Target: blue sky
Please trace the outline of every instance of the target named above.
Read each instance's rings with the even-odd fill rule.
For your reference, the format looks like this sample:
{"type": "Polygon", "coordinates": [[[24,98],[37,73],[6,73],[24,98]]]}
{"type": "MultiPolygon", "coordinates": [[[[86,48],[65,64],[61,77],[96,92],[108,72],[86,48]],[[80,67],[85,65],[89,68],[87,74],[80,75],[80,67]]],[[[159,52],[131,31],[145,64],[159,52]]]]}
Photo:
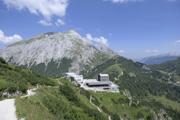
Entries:
{"type": "Polygon", "coordinates": [[[48,0],[40,0],[35,4],[32,2],[37,0],[27,0],[27,3],[21,1],[25,0],[13,0],[16,2],[12,2],[12,0],[0,0],[0,47],[4,47],[8,42],[3,41],[10,41],[14,40],[14,42],[19,40],[31,38],[33,36],[41,33],[48,32],[66,31],[70,29],[74,29],[78,31],[81,35],[86,36],[86,34],[90,34],[94,37],[102,37],[108,41],[108,46],[122,55],[127,57],[134,58],[141,58],[143,57],[172,52],[176,52],[180,53],[180,0],[118,0],[122,2],[118,2],[117,0],[51,0],[53,3],[48,3],[48,0]],[[42,5],[42,9],[40,9],[38,5],[42,5]],[[1,34],[1,33],[3,32],[3,38],[1,34]],[[55,2],[56,6],[53,6],[55,2]],[[52,9],[56,7],[58,9],[52,9]]]}

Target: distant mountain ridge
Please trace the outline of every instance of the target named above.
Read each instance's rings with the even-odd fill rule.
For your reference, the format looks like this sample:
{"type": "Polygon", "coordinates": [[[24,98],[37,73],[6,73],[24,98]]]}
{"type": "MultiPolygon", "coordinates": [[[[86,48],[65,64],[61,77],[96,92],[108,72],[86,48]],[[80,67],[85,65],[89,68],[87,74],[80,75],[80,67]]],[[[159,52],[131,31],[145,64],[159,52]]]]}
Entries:
{"type": "Polygon", "coordinates": [[[171,77],[172,80],[173,78],[173,81],[178,83],[180,86],[179,82],[180,84],[180,57],[177,58],[177,59],[165,62],[161,64],[156,65],[152,65],[152,68],[156,68],[155,69],[164,71],[168,73],[171,77]]]}
{"type": "Polygon", "coordinates": [[[60,33],[62,32],[51,32],[39,35],[29,40],[25,40],[8,46],[0,51],[0,56],[4,58],[7,62],[21,66],[25,66],[31,68],[37,72],[50,76],[58,76],[65,72],[71,71],[79,73],[80,72],[84,69],[87,69],[92,68],[97,65],[114,56],[115,54],[111,49],[104,45],[99,43],[95,43],[82,36],[74,30],[69,30],[71,31],[60,33]]]}
{"type": "Polygon", "coordinates": [[[142,63],[150,65],[155,64],[159,64],[169,61],[174,60],[178,58],[179,55],[180,57],[180,55],[176,54],[167,54],[165,55],[161,55],[148,57],[141,59],[140,62],[142,62],[142,63]]]}

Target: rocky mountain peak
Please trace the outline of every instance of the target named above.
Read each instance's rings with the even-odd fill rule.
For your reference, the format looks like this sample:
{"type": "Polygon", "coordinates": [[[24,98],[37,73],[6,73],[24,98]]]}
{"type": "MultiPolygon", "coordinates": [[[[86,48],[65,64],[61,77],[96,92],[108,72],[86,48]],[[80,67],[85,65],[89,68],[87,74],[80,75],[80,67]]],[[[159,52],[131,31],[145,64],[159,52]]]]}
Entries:
{"type": "Polygon", "coordinates": [[[17,65],[31,67],[42,65],[43,70],[48,70],[47,67],[52,67],[54,70],[54,67],[60,69],[63,64],[67,64],[66,65],[65,67],[69,67],[67,71],[74,71],[78,72],[82,70],[84,66],[88,66],[91,65],[91,68],[92,67],[107,59],[112,57],[114,54],[111,49],[107,47],[102,49],[99,48],[91,42],[87,42],[87,41],[91,41],[83,37],[77,32],[73,30],[69,30],[71,31],[63,32],[51,32],[43,34],[36,36],[31,39],[16,43],[9,46],[5,48],[0,51],[0,56],[4,58],[6,61],[17,65]]]}

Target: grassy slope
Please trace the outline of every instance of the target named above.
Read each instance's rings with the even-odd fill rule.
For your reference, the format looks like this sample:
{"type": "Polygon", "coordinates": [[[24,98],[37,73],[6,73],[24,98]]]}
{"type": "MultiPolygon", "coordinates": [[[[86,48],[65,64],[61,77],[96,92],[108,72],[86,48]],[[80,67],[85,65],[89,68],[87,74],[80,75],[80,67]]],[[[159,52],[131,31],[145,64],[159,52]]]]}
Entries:
{"type": "MultiPolygon", "coordinates": [[[[152,113],[151,112],[152,110],[156,112],[162,108],[166,110],[170,116],[172,116],[175,120],[180,117],[179,110],[179,103],[169,99],[165,97],[153,96],[148,96],[140,99],[140,103],[137,105],[133,104],[132,106],[129,106],[129,100],[124,96],[120,92],[119,94],[105,93],[91,93],[80,89],[76,87],[64,79],[61,79],[60,82],[61,83],[60,87],[45,87],[40,88],[35,96],[28,98],[21,99],[17,98],[16,102],[17,108],[17,113],[19,118],[26,117],[27,120],[54,120],[58,119],[73,120],[94,120],[106,120],[110,114],[113,120],[118,120],[119,116],[123,118],[137,119],[143,117],[146,119],[150,118],[152,113]],[[103,113],[99,113],[97,109],[89,103],[89,98],[91,94],[94,98],[93,103],[97,104],[103,111],[103,113]]],[[[142,69],[142,64],[136,63],[135,65],[132,61],[128,61],[122,58],[123,59],[115,59],[97,67],[94,73],[89,75],[96,76],[95,73],[103,72],[107,72],[111,74],[113,80],[117,79],[116,83],[119,83],[122,90],[126,88],[137,93],[141,96],[148,88],[148,84],[151,84],[150,80],[155,81],[154,84],[158,86],[159,90],[165,89],[156,84],[160,82],[158,82],[152,79],[148,79],[147,75],[153,75],[149,73],[143,73],[147,70],[142,69]],[[143,85],[147,87],[147,89],[143,88],[143,85]],[[143,84],[138,87],[137,85],[143,83],[143,84]],[[145,83],[142,81],[145,80],[145,83]]],[[[5,62],[1,61],[0,68],[3,72],[0,72],[0,88],[8,89],[10,82],[18,89],[22,82],[26,86],[30,85],[41,84],[50,85],[54,84],[51,79],[40,76],[27,69],[25,69],[6,64],[5,62]]],[[[174,94],[172,90],[171,93],[174,94]]]]}
{"type": "Polygon", "coordinates": [[[129,100],[124,96],[118,93],[119,94],[115,93],[94,93],[94,97],[96,97],[99,102],[101,107],[105,112],[109,113],[112,117],[113,118],[115,119],[117,115],[118,116],[119,116],[124,119],[129,119],[133,120],[138,119],[142,117],[146,119],[151,114],[150,112],[150,108],[143,106],[129,106],[129,100]],[[141,114],[141,117],[137,115],[140,114],[141,114]]]}
{"type": "Polygon", "coordinates": [[[164,96],[153,96],[152,98],[156,101],[161,103],[165,106],[173,109],[174,110],[178,110],[176,111],[180,112],[180,103],[179,103],[175,101],[171,101],[173,100],[168,99],[164,96]]]}
{"type": "MultiPolygon", "coordinates": [[[[143,64],[134,62],[121,57],[116,57],[112,59],[111,59],[104,63],[98,66],[94,69],[86,74],[86,77],[90,78],[94,77],[95,78],[97,77],[98,73],[106,73],[110,74],[110,78],[111,80],[116,82],[120,86],[120,90],[125,90],[125,89],[129,90],[132,96],[133,96],[133,100],[137,101],[137,99],[143,105],[141,106],[150,107],[149,105],[153,105],[154,106],[158,105],[160,107],[154,107],[153,109],[157,112],[158,109],[162,108],[166,109],[176,120],[179,116],[180,112],[178,112],[174,106],[166,106],[164,102],[165,101],[170,101],[172,102],[168,104],[172,104],[175,103],[179,104],[180,103],[176,102],[180,100],[180,87],[168,84],[167,82],[168,76],[169,75],[165,74],[166,72],[159,71],[155,69],[153,69],[145,68],[143,64]],[[161,96],[164,95],[164,101],[159,101],[159,96],[161,96]],[[155,99],[150,98],[150,100],[146,99],[147,98],[152,95],[153,95],[155,99]],[[174,110],[174,115],[173,113],[174,110]]],[[[130,115],[134,116],[133,113],[126,111],[126,112],[132,114],[130,115]]],[[[133,108],[129,108],[134,112],[137,110],[133,110],[133,108]]],[[[108,103],[108,102],[106,104],[110,105],[108,103]]]]}
{"type": "Polygon", "coordinates": [[[24,117],[28,120],[56,120],[105,120],[109,117],[104,113],[100,113],[95,107],[90,104],[89,99],[84,95],[82,95],[81,90],[75,87],[71,83],[66,80],[62,79],[60,87],[44,87],[40,88],[35,96],[29,98],[25,98],[23,99],[17,98],[16,102],[17,108],[17,114],[19,118],[24,118],[24,117]],[[62,88],[64,89],[62,91],[61,87],[62,88]]]}
{"type": "Polygon", "coordinates": [[[97,93],[85,91],[73,85],[66,79],[61,79],[60,87],[43,87],[39,89],[36,95],[28,98],[22,98],[24,99],[17,98],[16,102],[17,108],[17,114],[19,118],[24,118],[24,117],[28,120],[45,120],[43,119],[50,120],[102,120],[106,120],[109,114],[113,120],[119,120],[119,117],[126,119],[137,120],[135,119],[143,118],[146,120],[151,120],[152,116],[152,111],[158,112],[162,108],[166,110],[175,120],[180,117],[176,110],[171,109],[172,107],[178,109],[179,103],[175,102],[164,97],[163,98],[155,96],[150,96],[144,99],[138,104],[133,103],[130,107],[128,98],[121,93],[107,93],[99,92],[97,93]],[[98,106],[99,106],[102,111],[101,114],[97,109],[97,108],[92,105],[89,100],[90,96],[94,96],[92,102],[98,106]],[[173,107],[175,105],[178,107],[173,107]]]}
{"type": "Polygon", "coordinates": [[[133,103],[130,107],[129,105],[129,101],[126,97],[121,94],[113,93],[93,93],[93,96],[97,99],[95,100],[99,102],[94,102],[103,109],[103,111],[110,115],[111,115],[114,120],[118,120],[116,116],[120,117],[119,116],[124,119],[129,119],[134,120],[138,119],[143,118],[146,120],[152,120],[153,112],[157,113],[156,114],[162,109],[164,109],[167,113],[167,114],[173,118],[173,120],[178,120],[180,116],[180,114],[179,107],[180,103],[176,102],[166,98],[166,97],[153,96],[149,96],[139,101],[139,104],[135,103],[133,103]]]}
{"type": "Polygon", "coordinates": [[[156,69],[166,71],[167,73],[171,73],[172,75],[172,80],[175,81],[180,81],[180,58],[178,58],[178,59],[170,61],[157,65],[152,65],[151,67],[156,69]]]}
{"type": "Polygon", "coordinates": [[[100,73],[107,73],[110,75],[110,79],[118,84],[119,84],[121,90],[128,89],[134,97],[138,98],[143,97],[144,97],[150,94],[157,95],[165,95],[171,99],[176,100],[180,99],[180,95],[179,90],[180,92],[180,87],[174,86],[175,85],[170,85],[167,83],[168,75],[163,73],[163,72],[148,68],[143,64],[134,62],[130,60],[128,60],[122,57],[113,57],[115,58],[111,59],[104,63],[96,67],[96,68],[89,72],[85,74],[87,78],[92,78],[92,77],[96,78],[99,72],[100,73]]]}
{"type": "Polygon", "coordinates": [[[165,71],[170,72],[176,71],[178,75],[179,73],[180,75],[180,58],[176,58],[178,59],[170,61],[157,65],[152,65],[152,67],[156,67],[157,69],[161,69],[165,71]]]}
{"type": "Polygon", "coordinates": [[[29,99],[23,99],[17,98],[16,101],[16,108],[17,114],[19,118],[26,118],[28,120],[53,120],[54,118],[55,117],[51,114],[50,114],[48,110],[45,106],[41,105],[41,103],[36,96],[34,96],[29,99]]]}
{"type": "Polygon", "coordinates": [[[22,92],[25,93],[28,88],[28,87],[33,86],[37,84],[42,85],[55,85],[55,83],[52,79],[45,77],[44,77],[40,75],[35,73],[28,69],[26,69],[12,65],[7,64],[3,59],[0,59],[0,96],[5,91],[9,91],[7,92],[13,93],[17,91],[17,90],[22,92]]]}

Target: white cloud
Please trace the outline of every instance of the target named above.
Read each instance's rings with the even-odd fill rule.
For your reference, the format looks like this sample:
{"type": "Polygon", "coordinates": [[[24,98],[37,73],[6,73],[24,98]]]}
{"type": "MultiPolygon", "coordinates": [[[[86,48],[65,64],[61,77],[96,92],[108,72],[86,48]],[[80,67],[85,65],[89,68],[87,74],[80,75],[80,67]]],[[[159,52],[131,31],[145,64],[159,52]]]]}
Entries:
{"type": "Polygon", "coordinates": [[[176,40],[173,44],[175,45],[173,46],[179,46],[180,44],[180,40],[176,40]]]}
{"type": "Polygon", "coordinates": [[[51,22],[44,20],[40,20],[38,23],[44,26],[52,26],[53,24],[51,22]]]}
{"type": "Polygon", "coordinates": [[[178,40],[174,43],[180,44],[180,40],[178,40]]]}
{"type": "Polygon", "coordinates": [[[65,22],[63,20],[59,19],[57,19],[56,23],[55,21],[56,26],[61,26],[65,25],[65,22]]]}
{"type": "Polygon", "coordinates": [[[10,44],[23,40],[22,39],[22,37],[20,35],[16,34],[15,34],[11,36],[6,36],[2,30],[0,30],[0,43],[7,44],[5,45],[10,44]]]}
{"type": "Polygon", "coordinates": [[[156,49],[148,49],[144,51],[147,53],[158,53],[160,51],[156,49]]]}
{"type": "Polygon", "coordinates": [[[89,40],[93,40],[93,39],[92,35],[88,33],[87,35],[86,33],[86,38],[89,40]]]}
{"type": "Polygon", "coordinates": [[[93,41],[91,42],[96,42],[106,46],[108,46],[108,40],[102,36],[98,37],[94,37],[90,34],[86,34],[86,37],[87,39],[93,41]]]}
{"type": "MultiPolygon", "coordinates": [[[[45,20],[47,24],[48,23],[51,22],[53,17],[57,17],[60,18],[65,16],[66,14],[66,10],[68,6],[68,0],[3,0],[5,4],[9,7],[10,7],[20,10],[27,10],[32,14],[43,16],[44,22],[45,20]]],[[[38,23],[46,23],[41,21],[41,22],[38,23]]]]}
{"type": "Polygon", "coordinates": [[[144,0],[105,0],[103,1],[107,1],[117,4],[122,4],[130,2],[140,2],[144,0]]]}
{"type": "Polygon", "coordinates": [[[125,53],[125,51],[123,50],[119,50],[118,53],[121,54],[125,53]]]}
{"type": "Polygon", "coordinates": [[[101,36],[98,38],[94,38],[95,41],[105,45],[108,46],[108,40],[105,38],[101,36]]]}

